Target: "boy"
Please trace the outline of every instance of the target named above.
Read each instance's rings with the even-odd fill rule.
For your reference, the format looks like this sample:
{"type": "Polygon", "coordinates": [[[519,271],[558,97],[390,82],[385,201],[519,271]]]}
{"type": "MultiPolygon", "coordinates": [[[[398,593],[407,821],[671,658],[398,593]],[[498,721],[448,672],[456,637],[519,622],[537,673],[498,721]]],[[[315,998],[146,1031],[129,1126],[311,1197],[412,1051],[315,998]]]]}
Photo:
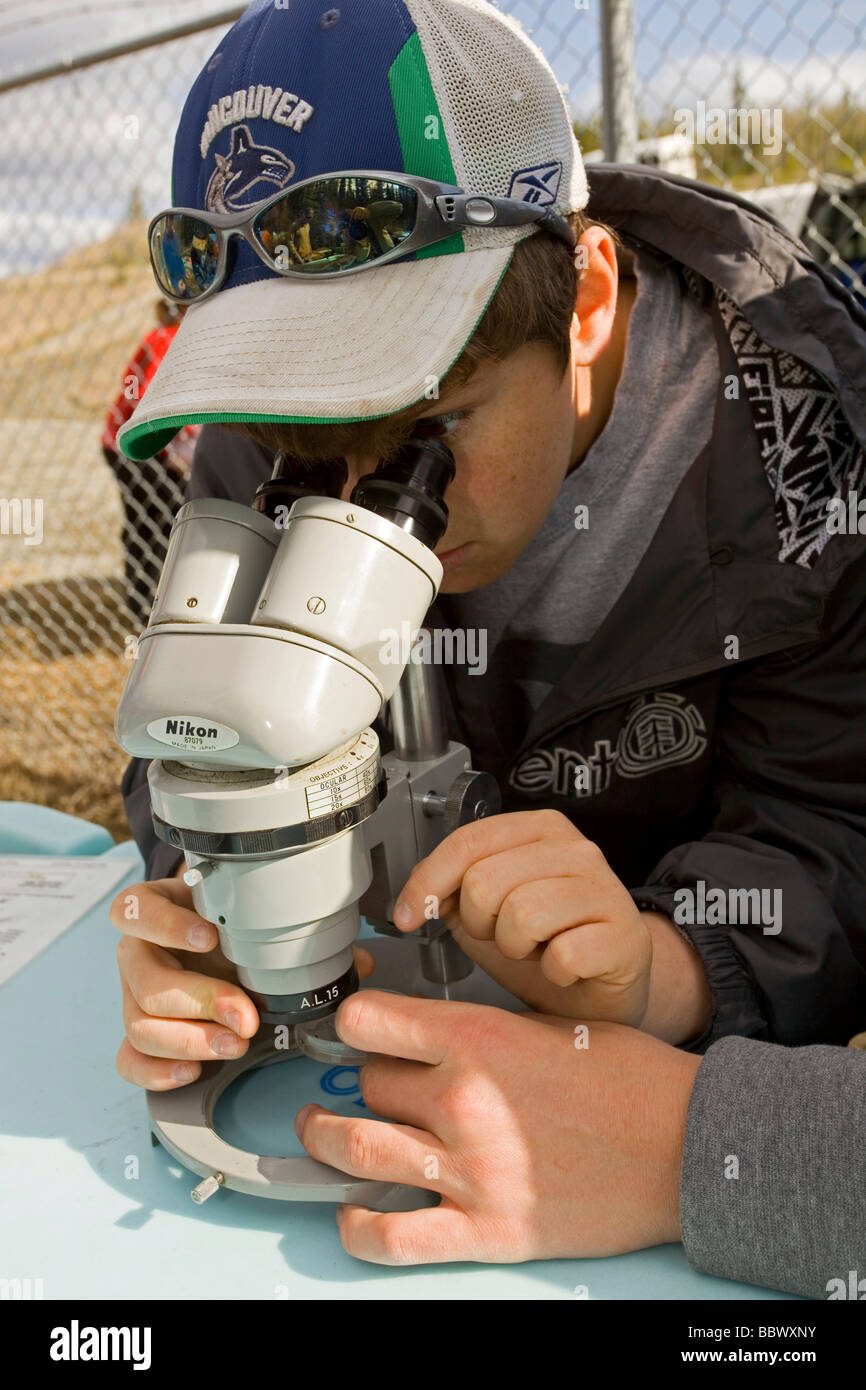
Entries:
{"type": "MultiPolygon", "coordinates": [[[[344,459],[342,494],[410,435],[445,438],[456,459],[448,532],[438,549],[446,574],[431,623],[486,631],[490,664],[484,674],[447,667],[453,732],[502,783],[505,813],[453,835],[411,875],[398,924],[413,930],[429,893],[466,951],[541,1014],[594,1020],[600,1049],[632,1049],[673,1111],[659,1127],[655,1190],[636,1180],[604,1234],[586,1240],[584,1217],[525,1217],[511,1246],[449,1237],[459,1183],[436,1212],[416,1215],[431,1238],[418,1258],[511,1258],[628,1248],[680,1236],[675,1176],[698,1057],[728,1034],[789,1044],[846,1042],[866,1016],[866,796],[857,768],[863,766],[864,539],[828,528],[833,500],[854,495],[864,478],[863,313],[777,226],[730,195],[646,171],[598,167],[590,194],[561,94],[544,60],[511,20],[480,0],[365,0],[320,15],[318,5],[253,5],[211,59],[188,99],[175,144],[174,204],[208,210],[211,186],[238,219],[280,187],[342,171],[392,171],[455,184],[479,199],[510,197],[549,214],[545,225],[471,227],[404,258],[312,282],[280,276],[239,238],[205,301],[193,306],[148,394],[119,442],[132,456],[148,457],[184,422],[205,422],[189,494],[249,499],[279,449],[313,472],[320,460],[344,459]],[[622,1043],[616,1023],[656,1036],[622,1043]],[[345,79],[360,52],[365,81],[345,79]],[[579,241],[574,248],[556,218],[569,220],[579,241]]],[[[193,915],[181,884],[165,877],[121,943],[127,1038],[117,1059],[122,1075],[154,1089],[183,1083],[176,1061],[242,1053],[258,1022],[252,1003],[227,977],[178,971],[177,949],[212,950],[217,934],[193,915]]],[[[145,766],[133,763],[123,783],[128,813],[152,879],[176,872],[176,857],[150,835],[145,766]]],[[[435,1096],[421,1113],[385,1061],[364,1070],[364,1097],[381,1112],[429,1129],[435,1096]]],[[[412,1001],[395,1056],[428,1065],[441,1045],[422,1001],[412,1001]]],[[[303,1132],[311,1153],[356,1170],[324,1111],[303,1132]]],[[[388,1053],[387,1007],[372,1001],[341,1010],[343,1035],[374,1013],[377,1051],[388,1053]]],[[[495,1059],[472,1050],[473,1075],[496,1077],[511,1021],[467,1029],[499,1039],[495,1059]]],[[[533,1112],[543,1147],[562,1118],[535,1092],[533,1112]]],[[[562,1036],[550,1020],[532,1023],[540,1057],[562,1036]]],[[[417,1154],[393,1153],[383,1172],[415,1173],[417,1154]]]]}

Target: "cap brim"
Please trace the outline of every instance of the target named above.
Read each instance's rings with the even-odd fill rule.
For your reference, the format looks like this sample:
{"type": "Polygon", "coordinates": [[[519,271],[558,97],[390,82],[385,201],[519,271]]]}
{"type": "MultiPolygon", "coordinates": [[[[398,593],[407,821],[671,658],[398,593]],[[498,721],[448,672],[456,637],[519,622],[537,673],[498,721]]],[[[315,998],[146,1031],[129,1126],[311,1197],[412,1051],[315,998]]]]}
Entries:
{"type": "Polygon", "coordinates": [[[455,363],[480,322],[513,256],[512,245],[389,265],[339,279],[316,281],[272,277],[222,292],[189,309],[135,412],[118,434],[118,445],[129,458],[140,462],[161,451],[184,424],[258,420],[321,424],[365,420],[391,415],[426,398],[434,399],[433,387],[455,363]]]}

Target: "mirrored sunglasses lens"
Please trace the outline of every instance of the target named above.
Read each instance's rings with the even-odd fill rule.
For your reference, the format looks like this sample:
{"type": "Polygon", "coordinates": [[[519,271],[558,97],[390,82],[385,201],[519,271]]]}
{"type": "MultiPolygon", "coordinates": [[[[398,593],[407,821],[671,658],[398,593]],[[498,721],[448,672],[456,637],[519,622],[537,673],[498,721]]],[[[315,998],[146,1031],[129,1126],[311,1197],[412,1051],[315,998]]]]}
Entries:
{"type": "Polygon", "coordinates": [[[394,250],[411,235],[416,225],[418,202],[416,191],[406,185],[361,176],[326,180],[291,191],[256,218],[255,235],[277,269],[292,269],[313,275],[349,269],[375,260],[394,250]]]}
{"type": "Polygon", "coordinates": [[[161,288],[171,294],[189,301],[197,299],[210,287],[216,275],[219,253],[219,239],[217,233],[206,224],[186,214],[174,213],[163,216],[153,227],[150,240],[152,260],[157,280],[161,288]]]}

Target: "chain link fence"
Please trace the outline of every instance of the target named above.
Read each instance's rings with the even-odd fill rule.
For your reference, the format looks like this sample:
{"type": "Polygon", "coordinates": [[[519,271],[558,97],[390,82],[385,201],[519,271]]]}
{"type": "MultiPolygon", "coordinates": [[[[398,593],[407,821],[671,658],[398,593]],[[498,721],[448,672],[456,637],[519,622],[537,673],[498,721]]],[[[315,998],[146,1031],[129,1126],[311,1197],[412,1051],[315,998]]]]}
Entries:
{"type": "MultiPolygon", "coordinates": [[[[147,219],[169,201],[172,138],[187,90],[227,27],[199,24],[100,60],[88,4],[81,4],[81,41],[58,75],[37,76],[36,65],[0,82],[0,445],[0,799],[41,802],[102,823],[120,838],[129,837],[118,789],[126,759],[113,742],[113,717],[181,490],[170,460],[159,460],[129,478],[103,450],[103,428],[112,403],[140,390],[152,345],[134,353],[157,326],[157,299],[144,246],[147,219]]],[[[590,158],[598,157],[607,132],[602,105],[633,93],[633,110],[622,113],[627,144],[613,151],[764,197],[858,293],[863,294],[866,117],[856,102],[866,76],[864,7],[770,0],[757,11],[745,0],[706,7],[641,0],[613,18],[632,27],[634,64],[624,49],[604,89],[600,0],[502,0],[547,54],[568,97],[579,136],[590,158]],[[771,114],[740,129],[731,113],[749,109],[771,114]],[[638,145],[627,148],[630,119],[638,145]]],[[[0,36],[39,31],[50,11],[31,16],[0,5],[0,36]]]]}
{"type": "Polygon", "coordinates": [[[862,297],[866,295],[863,273],[866,266],[866,119],[861,96],[866,89],[866,6],[861,0],[839,5],[815,0],[764,0],[760,6],[725,2],[708,6],[663,2],[635,5],[635,48],[641,59],[638,112],[644,137],[672,132],[693,146],[694,176],[754,197],[804,240],[816,258],[826,263],[862,297]]]}

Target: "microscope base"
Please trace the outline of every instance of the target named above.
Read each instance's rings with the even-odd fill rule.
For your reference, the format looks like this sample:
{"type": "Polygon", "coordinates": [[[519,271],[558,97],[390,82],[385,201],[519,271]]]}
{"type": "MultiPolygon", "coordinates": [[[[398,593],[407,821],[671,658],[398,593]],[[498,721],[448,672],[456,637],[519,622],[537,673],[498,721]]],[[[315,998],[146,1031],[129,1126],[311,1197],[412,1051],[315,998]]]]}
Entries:
{"type": "MultiPolygon", "coordinates": [[[[203,1180],[191,1193],[196,1202],[204,1201],[222,1186],[250,1195],[285,1201],[352,1203],[383,1211],[410,1210],[437,1204],[436,1194],[424,1189],[352,1177],[307,1156],[289,1157],[261,1156],[225,1142],[212,1127],[217,1100],[238,1077],[252,1070],[303,1055],[290,1029],[290,1046],[276,1050],[272,1025],[257,1033],[244,1057],[232,1062],[203,1064],[200,1080],[177,1090],[147,1093],[152,1136],[181,1164],[203,1180]]],[[[466,978],[448,986],[428,981],[422,973],[419,954],[412,951],[411,939],[366,938],[360,943],[374,955],[377,966],[368,986],[416,996],[486,1004],[516,1012],[526,1007],[477,968],[466,978]],[[416,961],[414,972],[406,973],[414,954],[416,961]]],[[[359,1056],[347,1048],[342,1054],[330,1053],[328,1059],[358,1066],[359,1056]]]]}

